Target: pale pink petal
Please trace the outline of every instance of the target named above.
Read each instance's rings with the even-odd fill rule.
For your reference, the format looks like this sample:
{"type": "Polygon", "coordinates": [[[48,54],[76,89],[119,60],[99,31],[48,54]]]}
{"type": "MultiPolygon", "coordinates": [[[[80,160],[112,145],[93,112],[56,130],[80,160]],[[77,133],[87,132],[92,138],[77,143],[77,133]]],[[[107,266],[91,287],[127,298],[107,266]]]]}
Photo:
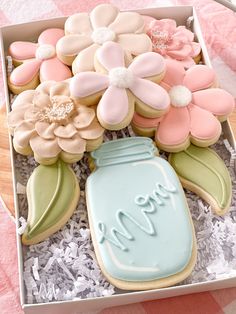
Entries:
{"type": "Polygon", "coordinates": [[[35,136],[30,139],[30,145],[33,151],[39,156],[43,158],[50,158],[55,157],[59,154],[61,150],[58,144],[57,138],[50,140],[43,139],[43,138],[39,136],[35,136]]]}
{"type": "Polygon", "coordinates": [[[63,29],[55,28],[50,28],[52,29],[47,29],[41,33],[38,39],[38,43],[41,44],[49,44],[55,46],[60,38],[62,38],[65,34],[63,29]]]}
{"type": "Polygon", "coordinates": [[[71,138],[75,135],[77,134],[77,130],[76,129],[73,125],[73,124],[69,123],[71,124],[68,124],[64,126],[62,125],[55,128],[54,133],[57,137],[64,138],[71,138]]]}
{"type": "Polygon", "coordinates": [[[77,55],[80,51],[88,47],[93,44],[92,40],[90,36],[84,35],[72,34],[74,35],[68,35],[61,38],[57,43],[56,47],[57,53],[62,55],[63,56],[68,56],[72,57],[77,55]]]}
{"type": "Polygon", "coordinates": [[[102,120],[104,122],[108,124],[115,125],[120,123],[125,119],[128,114],[129,108],[129,103],[127,93],[125,89],[122,89],[114,86],[110,86],[103,95],[98,105],[97,109],[97,113],[102,120]]]}
{"type": "Polygon", "coordinates": [[[66,152],[72,154],[81,154],[85,152],[86,146],[86,142],[83,138],[82,140],[78,134],[76,134],[71,138],[67,139],[63,138],[58,138],[58,143],[61,149],[66,152]]]}
{"type": "Polygon", "coordinates": [[[71,79],[70,84],[70,90],[72,97],[76,97],[81,98],[95,94],[103,90],[108,87],[109,83],[109,80],[107,75],[99,74],[101,73],[91,72],[82,72],[77,74],[71,79]]]}
{"type": "Polygon", "coordinates": [[[228,116],[233,110],[235,106],[233,96],[224,90],[219,88],[211,88],[205,90],[194,92],[192,95],[192,102],[196,105],[212,113],[217,116],[228,116]]]}
{"type": "Polygon", "coordinates": [[[208,112],[208,111],[194,105],[190,105],[189,108],[191,123],[191,135],[195,138],[199,140],[211,140],[216,139],[217,142],[219,135],[220,137],[221,129],[221,124],[212,113],[208,112]]]}
{"type": "Polygon", "coordinates": [[[170,104],[170,99],[168,94],[164,88],[153,82],[148,80],[137,78],[136,77],[130,89],[133,94],[147,106],[157,110],[166,110],[170,104]]]}
{"type": "Polygon", "coordinates": [[[117,43],[119,43],[125,50],[130,52],[132,55],[136,56],[146,52],[152,51],[152,43],[149,37],[145,34],[121,34],[117,36],[117,43]]]}
{"type": "Polygon", "coordinates": [[[172,50],[171,52],[169,49],[167,53],[168,55],[169,56],[174,59],[181,60],[186,58],[192,54],[192,48],[190,44],[186,44],[182,46],[181,49],[175,50],[176,51],[172,50]]]}
{"type": "Polygon", "coordinates": [[[72,66],[73,71],[74,75],[76,73],[88,71],[93,71],[94,69],[94,57],[97,50],[100,46],[96,44],[92,44],[92,45],[82,50],[74,60],[72,66]]]}
{"type": "Polygon", "coordinates": [[[96,53],[96,57],[99,63],[108,71],[109,71],[113,68],[118,67],[124,67],[125,65],[124,55],[124,51],[122,47],[117,43],[113,42],[107,42],[103,44],[103,46],[98,49],[96,53]]]}
{"type": "Polygon", "coordinates": [[[196,64],[192,58],[190,57],[188,57],[182,60],[178,60],[178,62],[180,62],[182,66],[184,66],[185,69],[188,69],[193,66],[196,65],[196,64]]]}
{"type": "Polygon", "coordinates": [[[134,33],[144,27],[144,22],[140,14],[133,12],[123,12],[119,13],[113,23],[110,24],[109,27],[111,29],[117,34],[134,33]]]}
{"type": "Polygon", "coordinates": [[[192,57],[195,57],[199,55],[201,51],[201,47],[199,43],[195,42],[192,42],[192,57]]]}
{"type": "Polygon", "coordinates": [[[26,148],[29,144],[29,141],[32,136],[36,133],[34,127],[34,123],[28,121],[24,121],[18,125],[14,131],[14,141],[18,146],[26,148]]]}
{"type": "Polygon", "coordinates": [[[181,41],[186,43],[189,42],[189,43],[193,41],[194,39],[194,33],[187,29],[186,28],[185,26],[179,26],[176,28],[175,35],[174,33],[173,37],[181,41]]]}
{"type": "Polygon", "coordinates": [[[43,81],[48,81],[52,80],[57,81],[62,81],[67,79],[71,77],[72,75],[71,71],[70,71],[69,67],[64,64],[56,57],[53,58],[45,60],[43,60],[40,70],[40,80],[43,81]]]}
{"type": "Polygon", "coordinates": [[[77,114],[73,120],[73,125],[78,129],[86,128],[87,127],[91,124],[95,117],[95,113],[94,109],[83,106],[78,106],[77,109],[77,114]]]}
{"type": "Polygon", "coordinates": [[[41,121],[37,121],[35,125],[35,130],[36,130],[38,135],[46,140],[49,139],[53,139],[55,138],[54,131],[57,126],[57,124],[55,123],[50,123],[41,121]]]}
{"type": "Polygon", "coordinates": [[[186,71],[186,74],[183,81],[183,85],[184,85],[192,91],[192,92],[207,88],[212,86],[216,79],[216,75],[213,69],[212,69],[205,65],[195,65],[186,71]]]}
{"type": "Polygon", "coordinates": [[[175,32],[176,28],[176,24],[175,20],[171,19],[162,19],[160,20],[156,20],[151,22],[149,26],[149,30],[154,29],[161,32],[166,32],[170,35],[171,35],[175,32]]]}
{"type": "Polygon", "coordinates": [[[89,16],[89,14],[84,12],[82,13],[78,13],[71,16],[66,20],[65,25],[65,32],[68,34],[80,34],[87,35],[91,33],[92,32],[92,28],[89,16]]]}
{"type": "Polygon", "coordinates": [[[166,72],[163,81],[166,84],[172,87],[173,86],[178,85],[182,85],[185,74],[185,70],[183,66],[178,61],[170,59],[166,59],[166,72]]]}
{"type": "Polygon", "coordinates": [[[179,145],[185,142],[187,139],[189,135],[190,129],[190,116],[187,107],[182,107],[178,108],[174,107],[171,107],[169,111],[164,117],[160,123],[158,129],[156,133],[156,137],[157,141],[164,145],[170,146],[174,146],[179,145]]]}
{"type": "Polygon", "coordinates": [[[18,86],[23,86],[32,81],[32,80],[38,73],[40,68],[41,62],[40,60],[32,59],[34,60],[24,62],[24,63],[14,69],[10,76],[10,82],[15,85],[18,86]]]}
{"type": "Polygon", "coordinates": [[[119,12],[119,9],[114,6],[110,4],[102,4],[95,7],[90,14],[90,18],[93,29],[99,28],[100,27],[106,27],[114,21],[119,12]]]}
{"type": "Polygon", "coordinates": [[[163,57],[157,53],[151,52],[147,52],[135,58],[129,67],[129,68],[133,73],[135,75],[141,78],[149,77],[154,76],[160,75],[165,69],[165,61],[163,57]]]}
{"type": "Polygon", "coordinates": [[[9,48],[9,53],[12,57],[13,59],[20,60],[25,60],[30,59],[35,57],[36,50],[38,46],[38,44],[27,42],[18,41],[12,43],[9,48]]]}
{"type": "Polygon", "coordinates": [[[164,117],[152,118],[147,118],[142,116],[135,112],[133,118],[132,122],[137,126],[143,128],[154,128],[158,126],[160,122],[163,118],[164,117]]]}
{"type": "Polygon", "coordinates": [[[94,120],[89,126],[83,129],[78,130],[78,133],[81,138],[88,140],[96,139],[104,134],[104,130],[98,122],[99,121],[94,120]]]}

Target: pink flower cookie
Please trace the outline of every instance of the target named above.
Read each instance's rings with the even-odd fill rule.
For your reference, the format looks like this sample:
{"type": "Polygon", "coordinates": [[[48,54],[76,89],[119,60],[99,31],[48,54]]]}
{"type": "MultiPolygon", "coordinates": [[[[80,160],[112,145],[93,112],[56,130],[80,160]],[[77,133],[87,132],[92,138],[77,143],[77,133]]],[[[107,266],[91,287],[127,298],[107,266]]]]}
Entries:
{"type": "Polygon", "coordinates": [[[9,87],[12,92],[16,94],[28,89],[35,89],[40,82],[51,80],[62,81],[67,79],[72,76],[70,69],[58,59],[55,47],[59,39],[65,35],[63,29],[53,28],[45,30],[41,33],[38,39],[38,43],[18,41],[11,44],[9,48],[9,53],[12,57],[14,63],[17,67],[14,69],[9,78],[9,87]]]}
{"type": "Polygon", "coordinates": [[[97,121],[94,109],[83,106],[73,101],[70,94],[68,82],[62,82],[49,81],[41,83],[35,90],[27,90],[18,95],[12,106],[12,110],[8,116],[8,124],[13,137],[13,144],[16,151],[21,154],[26,155],[30,155],[32,151],[37,162],[47,165],[55,163],[59,157],[66,162],[70,163],[75,162],[82,158],[84,152],[93,150],[99,147],[102,142],[104,130],[97,121]]]}
{"type": "Polygon", "coordinates": [[[221,133],[221,126],[220,121],[224,121],[234,108],[234,99],[229,93],[222,89],[213,87],[216,83],[216,76],[214,71],[210,68],[204,65],[196,65],[185,71],[183,66],[178,62],[171,60],[166,60],[167,69],[166,74],[161,84],[169,93],[171,104],[170,110],[163,117],[156,119],[148,119],[137,114],[135,114],[132,125],[136,133],[152,137],[155,133],[155,140],[158,146],[162,149],[169,152],[177,152],[185,149],[192,143],[198,146],[206,147],[215,143],[218,139],[221,133]]]}
{"type": "Polygon", "coordinates": [[[83,71],[87,71],[94,70],[94,56],[97,49],[107,41],[115,41],[122,45],[123,48],[135,56],[148,51],[152,51],[152,44],[150,39],[144,32],[144,22],[142,18],[138,13],[132,12],[120,12],[119,9],[110,4],[101,4],[94,8],[90,14],[86,13],[80,13],[70,16],[65,23],[65,30],[66,36],[60,39],[57,45],[57,52],[60,59],[65,63],[72,66],[73,74],[83,71]]]}
{"type": "Polygon", "coordinates": [[[136,57],[128,67],[127,64],[124,50],[119,44],[112,42],[106,42],[97,52],[95,58],[95,65],[98,72],[82,72],[75,75],[71,80],[70,85],[71,95],[77,100],[83,104],[90,105],[98,104],[97,109],[98,120],[104,128],[111,130],[118,130],[127,126],[131,121],[134,113],[134,109],[141,114],[148,117],[159,117],[168,110],[170,101],[168,94],[165,89],[155,83],[161,80],[165,71],[165,63],[163,57],[156,53],[152,52],[145,53],[136,57]]]}
{"type": "Polygon", "coordinates": [[[166,58],[174,59],[180,62],[187,68],[191,67],[200,61],[200,55],[201,49],[200,44],[194,41],[194,34],[184,26],[177,26],[175,21],[171,19],[165,19],[157,20],[148,16],[143,16],[146,23],[146,31],[152,42],[153,50],[154,51],[162,55],[166,58]]]}

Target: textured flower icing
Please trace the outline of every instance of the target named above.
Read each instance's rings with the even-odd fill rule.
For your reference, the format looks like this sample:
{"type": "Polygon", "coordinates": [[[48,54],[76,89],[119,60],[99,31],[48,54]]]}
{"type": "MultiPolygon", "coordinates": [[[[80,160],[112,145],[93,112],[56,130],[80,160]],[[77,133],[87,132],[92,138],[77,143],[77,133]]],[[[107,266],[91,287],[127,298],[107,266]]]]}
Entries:
{"type": "MultiPolygon", "coordinates": [[[[68,66],[62,63],[58,58],[56,52],[56,44],[60,38],[64,37],[64,31],[61,29],[53,28],[45,30],[41,33],[38,39],[38,43],[27,42],[19,41],[12,43],[9,48],[9,52],[12,57],[15,64],[21,64],[13,70],[10,76],[9,83],[22,88],[29,83],[36,77],[39,75],[40,81],[46,81],[51,80],[58,81],[62,81],[71,77],[71,72],[68,66]]],[[[36,82],[36,86],[32,86],[35,87],[39,84],[36,82]]]]}
{"type": "Polygon", "coordinates": [[[157,20],[153,18],[149,17],[143,17],[146,22],[146,31],[152,42],[153,51],[154,51],[162,55],[166,58],[169,58],[177,60],[183,64],[187,68],[192,67],[195,63],[193,59],[199,55],[201,50],[200,44],[194,41],[194,34],[184,26],[177,26],[175,20],[169,19],[165,19],[157,20]]]}
{"type": "Polygon", "coordinates": [[[195,145],[204,147],[215,143],[218,139],[221,133],[221,126],[220,121],[224,121],[234,108],[234,99],[229,93],[222,89],[213,87],[216,85],[216,76],[214,71],[210,68],[204,65],[196,65],[185,71],[184,67],[179,63],[173,60],[166,60],[166,64],[167,68],[165,76],[161,84],[169,93],[171,101],[170,109],[165,115],[158,119],[147,119],[135,113],[133,121],[133,125],[135,129],[144,130],[155,133],[155,139],[158,146],[164,150],[172,152],[180,151],[185,149],[189,146],[191,141],[195,145]]]}
{"type": "Polygon", "coordinates": [[[138,13],[132,12],[119,12],[119,9],[110,4],[101,4],[94,8],[91,13],[80,13],[70,16],[65,23],[65,30],[66,36],[60,39],[57,45],[57,51],[62,61],[69,65],[73,63],[72,68],[74,73],[92,70],[94,69],[94,56],[97,49],[107,41],[115,41],[121,44],[123,48],[135,56],[148,51],[152,51],[152,44],[150,39],[144,32],[144,22],[142,18],[138,13]]]}
{"type": "Polygon", "coordinates": [[[71,95],[82,103],[89,105],[98,103],[97,112],[98,119],[102,126],[108,129],[115,130],[120,129],[128,125],[132,119],[134,113],[134,109],[146,116],[160,116],[168,109],[170,101],[168,94],[164,88],[150,80],[159,80],[163,77],[165,69],[165,62],[162,56],[153,52],[148,52],[136,57],[129,66],[126,66],[125,56],[125,52],[121,46],[117,43],[111,42],[107,42],[102,47],[97,50],[95,61],[96,67],[101,73],[89,71],[76,74],[70,81],[70,85],[71,95]]]}
{"type": "Polygon", "coordinates": [[[68,82],[61,82],[47,81],[39,85],[36,90],[30,90],[22,92],[16,99],[12,106],[12,110],[8,116],[8,124],[13,136],[13,143],[17,152],[26,155],[33,153],[37,162],[44,164],[53,164],[59,157],[66,162],[74,162],[80,159],[85,151],[90,151],[96,149],[102,142],[104,129],[101,127],[96,118],[94,109],[83,106],[72,100],[70,93],[68,82]]]}

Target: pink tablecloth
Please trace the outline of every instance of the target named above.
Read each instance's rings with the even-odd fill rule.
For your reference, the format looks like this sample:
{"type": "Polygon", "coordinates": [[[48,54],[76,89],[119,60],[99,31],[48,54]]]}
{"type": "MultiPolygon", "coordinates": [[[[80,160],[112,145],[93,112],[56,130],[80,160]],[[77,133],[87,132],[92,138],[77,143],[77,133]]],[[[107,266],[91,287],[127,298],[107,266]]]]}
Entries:
{"type": "MultiPolygon", "coordinates": [[[[220,76],[221,84],[227,89],[235,94],[236,78],[235,72],[236,68],[236,18],[234,14],[220,5],[210,0],[205,0],[193,1],[189,0],[165,1],[143,0],[117,0],[110,1],[92,0],[88,1],[64,0],[0,0],[0,25],[20,23],[37,19],[41,19],[71,14],[75,12],[89,10],[95,5],[99,3],[110,2],[118,6],[123,9],[128,8],[134,8],[152,6],[167,4],[194,4],[198,11],[204,34],[213,61],[213,65],[220,76]]],[[[201,314],[222,314],[220,313],[232,314],[236,314],[236,288],[227,289],[184,296],[135,304],[103,310],[102,314],[201,314]]],[[[0,314],[18,314],[23,313],[19,303],[19,294],[15,229],[14,223],[9,217],[0,204],[0,247],[1,251],[0,258],[0,314]]],[[[0,74],[0,104],[4,102],[2,77],[0,74]]]]}

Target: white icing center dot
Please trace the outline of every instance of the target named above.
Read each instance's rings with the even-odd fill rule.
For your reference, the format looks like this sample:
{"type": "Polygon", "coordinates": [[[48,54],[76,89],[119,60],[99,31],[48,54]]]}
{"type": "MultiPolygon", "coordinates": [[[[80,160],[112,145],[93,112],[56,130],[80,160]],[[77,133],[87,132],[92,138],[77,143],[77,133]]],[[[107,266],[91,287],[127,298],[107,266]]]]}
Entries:
{"type": "Polygon", "coordinates": [[[188,106],[192,99],[192,94],[190,90],[186,87],[182,85],[178,85],[173,87],[172,87],[169,92],[169,95],[171,100],[171,104],[176,107],[183,107],[188,106]]]}
{"type": "Polygon", "coordinates": [[[56,55],[56,51],[54,46],[49,44],[43,44],[39,46],[36,51],[36,58],[42,60],[49,59],[55,56],[56,55]]]}
{"type": "Polygon", "coordinates": [[[91,37],[94,43],[101,45],[108,41],[114,41],[115,39],[115,32],[110,29],[106,27],[102,27],[95,29],[92,34],[91,37]]]}
{"type": "Polygon", "coordinates": [[[130,88],[133,82],[133,75],[132,71],[124,67],[117,67],[110,70],[109,75],[109,80],[111,85],[121,88],[130,88]]]}

